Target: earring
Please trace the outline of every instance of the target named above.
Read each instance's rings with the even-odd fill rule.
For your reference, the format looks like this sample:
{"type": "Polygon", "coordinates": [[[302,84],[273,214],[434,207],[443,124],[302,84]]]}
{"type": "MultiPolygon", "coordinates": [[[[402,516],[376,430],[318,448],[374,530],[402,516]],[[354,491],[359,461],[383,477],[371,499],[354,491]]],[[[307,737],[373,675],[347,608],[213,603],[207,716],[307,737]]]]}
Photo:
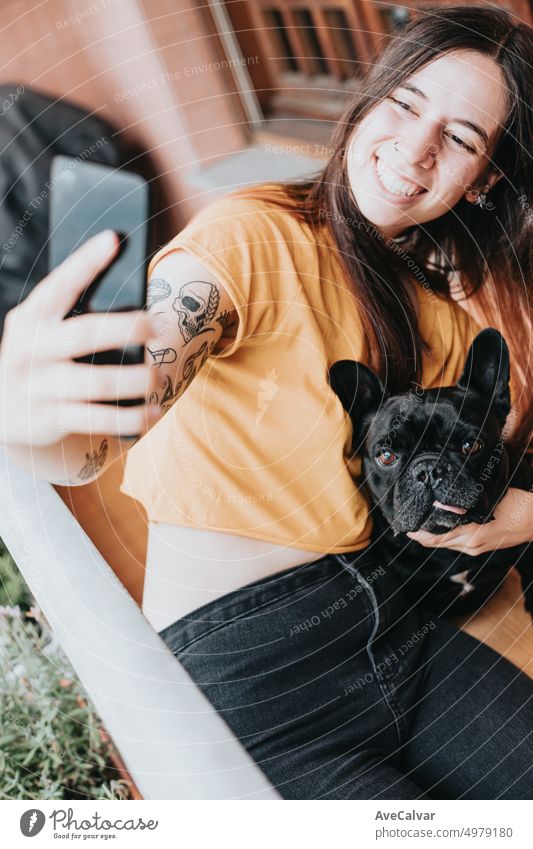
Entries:
{"type": "Polygon", "coordinates": [[[394,149],[397,153],[398,151],[398,146],[397,148],[398,142],[398,140],[396,140],[394,144],[394,149]]]}
{"type": "Polygon", "coordinates": [[[487,194],[489,190],[490,186],[487,184],[482,187],[485,191],[478,191],[474,189],[469,189],[467,192],[467,198],[472,205],[479,206],[482,210],[487,204],[487,194]]]}
{"type": "Polygon", "coordinates": [[[490,187],[489,185],[482,186],[485,190],[485,192],[478,192],[476,200],[474,205],[478,205],[482,209],[486,208],[487,202],[487,193],[490,187]]]}

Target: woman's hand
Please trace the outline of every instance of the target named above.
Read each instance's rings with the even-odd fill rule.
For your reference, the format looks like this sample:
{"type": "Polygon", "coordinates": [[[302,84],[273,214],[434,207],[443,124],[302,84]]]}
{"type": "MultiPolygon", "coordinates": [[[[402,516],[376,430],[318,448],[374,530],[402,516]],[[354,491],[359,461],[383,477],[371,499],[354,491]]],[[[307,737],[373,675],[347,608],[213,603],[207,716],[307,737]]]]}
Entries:
{"type": "Polygon", "coordinates": [[[493,550],[510,547],[533,539],[533,492],[510,488],[494,510],[495,519],[483,525],[472,523],[460,526],[446,533],[439,535],[429,533],[425,531],[408,532],[406,536],[428,547],[443,547],[475,556],[493,550]]]}
{"type": "Polygon", "coordinates": [[[80,315],[64,320],[90,282],[113,259],[118,247],[118,236],[108,229],[89,240],[38,284],[25,300],[7,313],[0,351],[0,377],[3,402],[0,420],[0,440],[8,445],[47,446],[62,440],[69,434],[101,434],[114,435],[144,433],[150,423],[145,406],[127,407],[94,403],[95,400],[114,400],[149,396],[154,378],[150,365],[106,366],[72,362],[74,357],[144,343],[157,334],[145,311],[80,315]]]}

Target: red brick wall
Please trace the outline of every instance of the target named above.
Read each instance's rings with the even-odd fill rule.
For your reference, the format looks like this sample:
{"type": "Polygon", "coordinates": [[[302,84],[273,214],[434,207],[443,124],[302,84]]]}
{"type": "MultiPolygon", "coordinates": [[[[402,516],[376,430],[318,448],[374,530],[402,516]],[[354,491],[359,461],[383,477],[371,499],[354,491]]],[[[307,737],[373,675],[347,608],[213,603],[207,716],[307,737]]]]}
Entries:
{"type": "Polygon", "coordinates": [[[128,136],[139,141],[151,151],[158,172],[162,174],[166,192],[173,206],[171,214],[175,229],[179,229],[202,202],[187,186],[187,174],[217,156],[240,148],[246,142],[246,129],[238,99],[234,93],[231,72],[224,64],[221,46],[212,31],[206,10],[183,0],[79,0],[51,0],[37,7],[31,0],[9,0],[2,4],[2,26],[0,30],[1,82],[22,83],[58,97],[65,97],[112,120],[128,136]]]}

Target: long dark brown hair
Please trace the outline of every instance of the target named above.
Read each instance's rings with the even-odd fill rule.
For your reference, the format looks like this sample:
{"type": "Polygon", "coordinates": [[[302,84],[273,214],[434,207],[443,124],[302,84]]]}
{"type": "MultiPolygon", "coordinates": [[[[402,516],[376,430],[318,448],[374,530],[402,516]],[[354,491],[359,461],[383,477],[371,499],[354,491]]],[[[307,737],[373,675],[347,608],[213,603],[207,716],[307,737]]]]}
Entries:
{"type": "MultiPolygon", "coordinates": [[[[473,298],[484,323],[500,328],[510,345],[516,385],[522,388],[529,354],[531,330],[531,239],[533,212],[531,149],[533,134],[533,99],[532,92],[533,30],[526,24],[517,23],[507,12],[493,7],[454,7],[425,9],[422,15],[399,32],[373,66],[356,97],[339,120],[332,139],[332,155],[318,175],[303,181],[275,184],[284,191],[272,197],[312,225],[327,222],[360,309],[371,366],[379,373],[391,392],[406,391],[412,381],[421,381],[421,356],[426,347],[418,329],[415,308],[409,295],[415,263],[420,268],[431,290],[449,297],[452,278],[459,274],[464,297],[473,298]],[[378,102],[389,95],[402,81],[442,54],[459,49],[474,50],[492,58],[501,68],[508,90],[508,116],[501,129],[491,163],[505,174],[487,195],[493,207],[485,210],[466,201],[464,195],[454,207],[437,219],[408,229],[400,246],[414,262],[409,264],[372,233],[372,225],[361,213],[350,190],[343,156],[354,128],[378,102]],[[365,221],[368,226],[353,226],[365,221]]],[[[533,432],[533,397],[520,398],[520,414],[513,430],[513,440],[526,445],[533,432]]]]}

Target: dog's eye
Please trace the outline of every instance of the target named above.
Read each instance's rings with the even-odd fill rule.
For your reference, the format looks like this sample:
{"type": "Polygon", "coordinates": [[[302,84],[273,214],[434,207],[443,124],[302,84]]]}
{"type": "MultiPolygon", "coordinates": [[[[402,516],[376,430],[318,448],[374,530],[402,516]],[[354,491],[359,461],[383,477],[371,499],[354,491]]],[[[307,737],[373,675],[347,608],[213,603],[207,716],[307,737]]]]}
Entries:
{"type": "Polygon", "coordinates": [[[461,449],[462,454],[466,455],[470,455],[476,453],[481,450],[482,446],[481,440],[467,440],[462,444],[461,449]]]}
{"type": "Polygon", "coordinates": [[[386,466],[392,465],[397,460],[397,456],[393,452],[388,449],[380,449],[376,455],[376,459],[381,465],[386,466]]]}

